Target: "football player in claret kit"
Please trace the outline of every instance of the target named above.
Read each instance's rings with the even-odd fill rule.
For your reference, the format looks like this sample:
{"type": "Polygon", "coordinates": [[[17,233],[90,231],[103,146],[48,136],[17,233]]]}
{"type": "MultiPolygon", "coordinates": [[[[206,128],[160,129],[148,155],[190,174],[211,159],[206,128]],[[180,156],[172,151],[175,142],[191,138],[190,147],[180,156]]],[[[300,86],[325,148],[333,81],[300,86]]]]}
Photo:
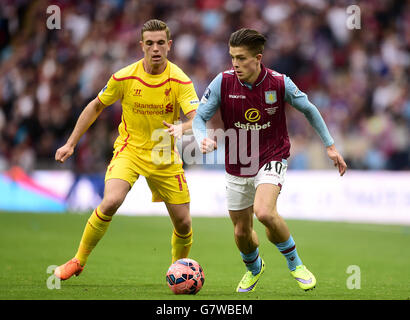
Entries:
{"type": "Polygon", "coordinates": [[[336,149],[332,138],[323,119],[318,110],[287,76],[266,68],[261,62],[263,50],[266,38],[257,31],[249,29],[240,29],[232,34],[229,41],[229,51],[234,69],[219,73],[205,91],[193,122],[194,135],[202,153],[210,152],[216,148],[216,141],[207,135],[206,123],[219,111],[221,116],[225,132],[225,158],[227,201],[229,213],[234,226],[235,241],[247,270],[237,287],[237,292],[252,292],[265,268],[265,264],[259,253],[257,235],[253,228],[253,214],[266,228],[267,239],[273,243],[286,259],[290,273],[302,289],[309,290],[315,287],[316,279],[303,263],[297,252],[295,242],[284,219],[277,212],[277,199],[285,179],[290,148],[290,143],[286,126],[285,109],[286,102],[303,113],[323,141],[327,154],[337,168],[341,176],[345,173],[347,167],[343,158],[336,149]]]}
{"type": "Polygon", "coordinates": [[[122,107],[122,121],[119,126],[119,135],[115,142],[113,156],[106,172],[104,196],[100,204],[91,215],[85,227],[77,252],[74,257],[66,263],[56,268],[55,275],[64,280],[81,273],[91,252],[105,233],[114,215],[124,200],[127,194],[140,175],[144,176],[152,193],[152,201],[164,201],[174,227],[171,238],[172,250],[171,248],[172,261],[187,257],[192,244],[191,216],[189,210],[190,197],[179,154],[175,150],[175,138],[180,138],[184,132],[192,128],[192,123],[199,101],[192,82],[179,67],[166,59],[172,43],[169,28],[163,21],[153,19],[146,22],[142,27],[140,44],[145,56],[142,59],[114,73],[96,98],[88,104],[79,117],[74,129],[66,144],[57,150],[55,157],[56,161],[63,162],[71,155],[80,138],[106,107],[121,99],[122,107]],[[185,123],[177,123],[181,109],[188,119],[185,123]]]}

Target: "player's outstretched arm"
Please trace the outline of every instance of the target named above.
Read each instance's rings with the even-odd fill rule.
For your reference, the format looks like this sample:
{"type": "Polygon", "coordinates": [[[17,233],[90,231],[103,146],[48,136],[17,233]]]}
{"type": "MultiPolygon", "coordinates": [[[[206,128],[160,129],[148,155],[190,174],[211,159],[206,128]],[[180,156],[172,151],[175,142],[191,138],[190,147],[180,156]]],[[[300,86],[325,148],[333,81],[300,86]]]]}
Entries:
{"type": "Polygon", "coordinates": [[[327,154],[330,159],[334,162],[334,166],[338,168],[341,177],[342,176],[343,176],[347,169],[347,166],[343,158],[336,149],[335,145],[334,144],[332,145],[327,147],[327,154]]]}
{"type": "Polygon", "coordinates": [[[327,153],[329,158],[334,162],[334,166],[338,168],[340,175],[343,176],[346,171],[347,166],[343,158],[335,148],[334,141],[330,134],[326,125],[317,107],[308,100],[307,95],[298,89],[291,79],[285,76],[284,80],[285,82],[285,100],[298,110],[303,113],[309,122],[319,135],[326,147],[327,153]]]}
{"type": "Polygon", "coordinates": [[[213,151],[217,148],[217,144],[214,140],[207,137],[207,133],[206,122],[210,120],[214,116],[216,112],[219,108],[221,103],[221,93],[222,73],[219,73],[213,80],[209,85],[205,91],[198,107],[197,112],[193,121],[193,132],[201,153],[208,153],[213,151]]]}
{"type": "Polygon", "coordinates": [[[72,155],[74,151],[74,149],[81,137],[88,129],[97,118],[102,111],[106,107],[99,100],[97,97],[86,106],[80,115],[74,128],[70,136],[65,145],[64,145],[57,150],[55,156],[55,160],[62,163],[72,155]]]}
{"type": "Polygon", "coordinates": [[[193,121],[193,132],[201,153],[208,153],[213,151],[217,149],[217,145],[215,141],[211,139],[206,136],[206,119],[203,118],[200,113],[197,113],[193,121]]]}

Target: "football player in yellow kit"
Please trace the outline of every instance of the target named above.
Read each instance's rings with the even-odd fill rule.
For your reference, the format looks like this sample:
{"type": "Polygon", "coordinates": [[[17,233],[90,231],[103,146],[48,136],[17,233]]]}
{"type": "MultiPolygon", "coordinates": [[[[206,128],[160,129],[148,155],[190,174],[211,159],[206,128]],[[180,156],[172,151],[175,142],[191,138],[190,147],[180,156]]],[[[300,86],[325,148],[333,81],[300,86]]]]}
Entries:
{"type": "Polygon", "coordinates": [[[119,135],[115,142],[113,157],[106,171],[104,196],[101,202],[91,215],[85,227],[77,252],[74,257],[66,263],[56,268],[55,275],[63,281],[74,275],[78,276],[82,271],[91,252],[105,233],[114,215],[124,200],[127,194],[140,175],[145,177],[152,193],[152,201],[164,201],[174,227],[171,239],[172,248],[171,253],[173,262],[178,259],[187,257],[192,244],[192,224],[189,208],[190,197],[182,166],[182,161],[175,149],[175,138],[180,138],[184,132],[190,129],[199,103],[193,83],[178,66],[168,61],[167,56],[172,44],[169,28],[163,21],[153,19],[146,22],[142,27],[140,44],[145,56],[142,59],[114,73],[96,98],[89,103],[80,115],[73,131],[66,144],[56,151],[55,160],[62,163],[71,156],[78,141],[105,108],[118,100],[122,102],[122,120],[119,126],[119,135]],[[188,120],[183,123],[178,122],[181,108],[188,120]]]}

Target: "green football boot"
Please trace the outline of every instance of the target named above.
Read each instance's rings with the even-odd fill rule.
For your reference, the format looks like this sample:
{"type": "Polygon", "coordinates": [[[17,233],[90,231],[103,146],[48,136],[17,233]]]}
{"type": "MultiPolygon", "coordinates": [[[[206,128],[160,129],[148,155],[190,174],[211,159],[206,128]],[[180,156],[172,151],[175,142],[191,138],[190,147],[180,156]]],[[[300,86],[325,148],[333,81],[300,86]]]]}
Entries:
{"type": "Polygon", "coordinates": [[[301,288],[306,291],[311,290],[316,287],[316,279],[314,275],[303,265],[298,265],[295,270],[291,272],[292,277],[296,280],[300,288],[301,288]]]}
{"type": "Polygon", "coordinates": [[[254,291],[257,283],[260,277],[263,273],[265,269],[265,264],[263,259],[261,259],[261,269],[259,273],[255,275],[253,275],[251,271],[247,271],[241,280],[236,290],[238,292],[250,292],[254,291]]]}

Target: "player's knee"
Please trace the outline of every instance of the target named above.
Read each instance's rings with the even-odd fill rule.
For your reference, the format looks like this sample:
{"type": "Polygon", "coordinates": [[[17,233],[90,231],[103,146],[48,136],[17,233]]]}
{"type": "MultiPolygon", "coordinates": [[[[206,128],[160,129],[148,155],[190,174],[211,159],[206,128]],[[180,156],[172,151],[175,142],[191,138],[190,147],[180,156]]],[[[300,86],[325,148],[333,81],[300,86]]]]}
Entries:
{"type": "Polygon", "coordinates": [[[277,215],[275,211],[267,208],[255,208],[255,215],[259,221],[267,227],[275,224],[277,215]]]}
{"type": "Polygon", "coordinates": [[[119,197],[109,196],[105,196],[101,204],[100,208],[104,214],[110,215],[114,215],[118,209],[121,205],[123,201],[123,199],[119,197]]]}
{"type": "Polygon", "coordinates": [[[236,225],[234,229],[234,234],[236,239],[248,239],[252,237],[252,227],[250,226],[240,225],[236,225]]]}
{"type": "Polygon", "coordinates": [[[191,217],[188,215],[175,220],[175,228],[178,233],[182,234],[186,234],[190,232],[192,227],[192,224],[191,217]]]}

